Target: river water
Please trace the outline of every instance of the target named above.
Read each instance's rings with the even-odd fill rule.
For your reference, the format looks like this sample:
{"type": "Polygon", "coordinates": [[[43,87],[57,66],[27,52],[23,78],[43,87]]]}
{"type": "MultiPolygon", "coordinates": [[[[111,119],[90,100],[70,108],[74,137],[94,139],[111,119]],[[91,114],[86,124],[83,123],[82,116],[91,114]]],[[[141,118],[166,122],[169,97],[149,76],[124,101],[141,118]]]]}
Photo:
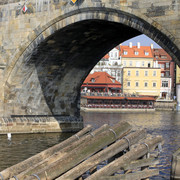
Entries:
{"type": "MultiPolygon", "coordinates": [[[[145,113],[96,113],[92,112],[86,113],[83,112],[82,115],[84,119],[84,125],[91,124],[95,129],[105,124],[113,125],[120,121],[126,121],[133,125],[133,127],[138,128],[143,128],[147,129],[147,132],[153,135],[162,135],[165,141],[163,146],[163,150],[160,154],[160,164],[158,164],[156,168],[160,169],[160,176],[151,178],[152,179],[159,179],[157,180],[166,179],[170,179],[170,171],[171,159],[172,153],[176,151],[180,146],[180,112],[164,111],[155,111],[157,112],[145,113]]],[[[71,136],[71,133],[48,133],[46,134],[30,134],[12,135],[12,139],[8,140],[6,135],[0,135],[0,171],[29,157],[41,151],[58,143],[71,136]]]]}

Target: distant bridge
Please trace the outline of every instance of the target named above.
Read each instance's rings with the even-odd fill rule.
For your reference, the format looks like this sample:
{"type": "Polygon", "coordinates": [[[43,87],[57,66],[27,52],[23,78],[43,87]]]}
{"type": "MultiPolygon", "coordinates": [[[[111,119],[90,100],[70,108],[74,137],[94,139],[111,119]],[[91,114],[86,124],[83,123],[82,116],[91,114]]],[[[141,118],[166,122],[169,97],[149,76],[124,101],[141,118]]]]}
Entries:
{"type": "Polygon", "coordinates": [[[83,0],[79,0],[74,4],[69,0],[29,0],[25,1],[13,0],[0,0],[0,76],[1,80],[0,93],[0,108],[1,116],[22,115],[61,115],[69,118],[73,120],[78,120],[80,116],[80,87],[83,81],[95,64],[110,50],[115,46],[128,39],[141,34],[145,34],[156,42],[170,54],[175,62],[180,65],[180,0],[83,0]],[[22,10],[24,3],[27,7],[25,14],[22,10]]]}

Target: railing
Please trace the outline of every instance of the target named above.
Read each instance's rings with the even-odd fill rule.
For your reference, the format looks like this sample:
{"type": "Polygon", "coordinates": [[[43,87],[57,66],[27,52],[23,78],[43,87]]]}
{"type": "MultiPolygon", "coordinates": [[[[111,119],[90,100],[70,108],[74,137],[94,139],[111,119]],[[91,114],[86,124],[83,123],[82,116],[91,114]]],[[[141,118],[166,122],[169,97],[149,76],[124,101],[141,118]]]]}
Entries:
{"type": "Polygon", "coordinates": [[[154,109],[154,106],[152,105],[120,105],[106,104],[85,104],[83,105],[82,106],[82,107],[93,108],[110,108],[115,109],[119,108],[122,109],[154,109]]]}
{"type": "Polygon", "coordinates": [[[134,94],[129,94],[115,93],[99,93],[95,92],[87,93],[81,92],[81,96],[101,96],[116,97],[140,97],[134,94]]]}

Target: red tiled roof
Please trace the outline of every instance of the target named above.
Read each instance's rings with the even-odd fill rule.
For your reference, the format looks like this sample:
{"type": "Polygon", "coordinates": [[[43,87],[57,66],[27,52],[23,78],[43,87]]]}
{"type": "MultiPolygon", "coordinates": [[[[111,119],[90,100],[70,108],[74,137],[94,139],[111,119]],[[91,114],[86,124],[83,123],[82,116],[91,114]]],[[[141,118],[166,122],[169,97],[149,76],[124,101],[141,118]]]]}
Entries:
{"type": "Polygon", "coordinates": [[[107,54],[101,59],[109,59],[109,54],[107,54]]]}
{"type": "Polygon", "coordinates": [[[103,72],[94,72],[93,74],[89,74],[83,83],[83,84],[87,84],[87,83],[92,85],[93,84],[95,85],[100,84],[104,84],[108,85],[106,84],[112,85],[116,85],[121,86],[121,83],[116,80],[114,80],[116,79],[108,74],[109,73],[103,72]],[[91,80],[94,79],[94,82],[91,80]]]}
{"type": "Polygon", "coordinates": [[[164,49],[160,48],[157,48],[153,49],[153,52],[154,60],[169,61],[173,60],[172,59],[171,57],[164,49]],[[162,58],[162,56],[166,56],[168,58],[162,58]],[[156,57],[156,56],[158,56],[157,60],[156,57]]]}
{"type": "Polygon", "coordinates": [[[121,56],[124,57],[129,57],[134,58],[138,57],[149,58],[153,58],[152,50],[150,46],[140,46],[140,48],[139,48],[136,46],[132,46],[132,48],[128,46],[121,46],[123,45],[120,46],[121,50],[121,56]],[[124,51],[127,51],[127,55],[124,54],[124,51]],[[135,55],[135,52],[138,52],[138,55],[135,55]],[[147,54],[149,55],[145,55],[145,52],[149,53],[147,54]]]}

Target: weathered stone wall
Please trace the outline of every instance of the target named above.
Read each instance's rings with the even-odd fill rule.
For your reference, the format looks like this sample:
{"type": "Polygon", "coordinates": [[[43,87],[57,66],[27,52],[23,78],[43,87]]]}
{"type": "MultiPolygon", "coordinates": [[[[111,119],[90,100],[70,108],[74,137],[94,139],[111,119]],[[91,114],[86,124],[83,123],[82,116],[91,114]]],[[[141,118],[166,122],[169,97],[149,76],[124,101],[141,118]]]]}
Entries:
{"type": "Polygon", "coordinates": [[[0,134],[4,134],[11,133],[15,134],[18,133],[39,133],[58,132],[76,132],[82,129],[83,127],[83,122],[81,121],[77,121],[75,118],[74,120],[65,118],[64,117],[64,121],[62,117],[59,120],[58,117],[47,117],[43,116],[41,117],[18,117],[0,118],[0,134]]]}
{"type": "Polygon", "coordinates": [[[33,0],[27,2],[28,12],[22,13],[23,1],[9,1],[10,4],[6,4],[8,1],[1,1],[0,12],[0,68],[1,81],[0,92],[0,111],[3,116],[9,116],[13,114],[17,114],[21,115],[26,114],[38,115],[47,114],[54,114],[73,117],[80,117],[79,109],[80,89],[81,84],[88,73],[103,55],[116,45],[130,38],[143,33],[153,39],[167,51],[172,56],[176,63],[180,65],[180,4],[179,0],[154,0],[150,1],[144,0],[140,1],[136,0],[80,0],[74,5],[68,0],[33,0]]]}

